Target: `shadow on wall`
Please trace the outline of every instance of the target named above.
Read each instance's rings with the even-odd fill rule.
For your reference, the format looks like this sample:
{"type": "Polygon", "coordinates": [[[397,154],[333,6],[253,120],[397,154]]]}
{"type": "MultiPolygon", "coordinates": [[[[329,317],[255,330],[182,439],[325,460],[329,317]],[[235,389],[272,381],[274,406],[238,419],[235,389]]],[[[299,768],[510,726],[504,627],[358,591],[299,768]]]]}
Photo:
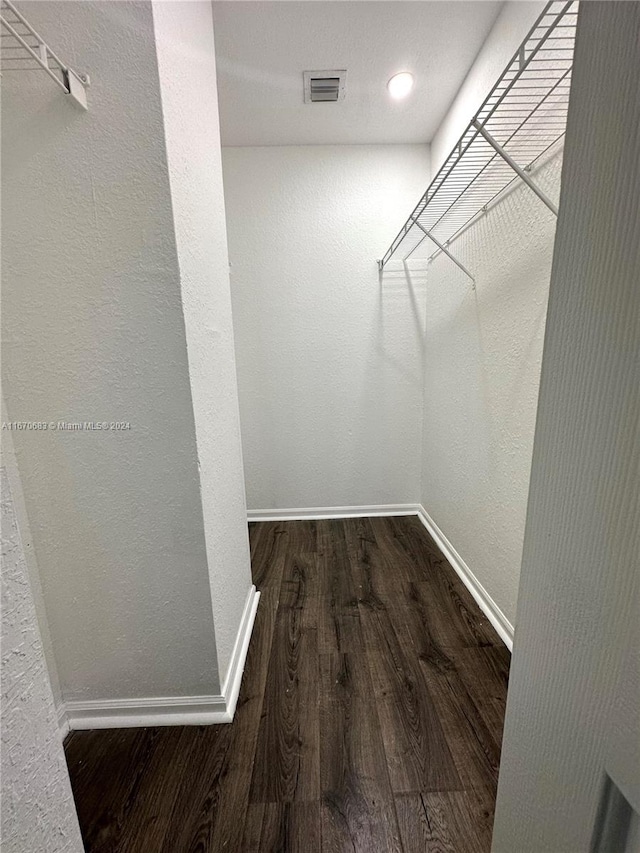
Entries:
{"type": "MultiPolygon", "coordinates": [[[[421,354],[424,380],[421,502],[507,616],[513,623],[521,558],[546,311],[556,217],[518,180],[507,192],[456,239],[450,249],[474,275],[475,284],[441,252],[431,260],[390,261],[380,277],[383,309],[400,301],[399,291],[404,291],[404,307],[415,313],[417,305],[424,304],[424,315],[414,319],[416,329],[422,329],[421,354]]],[[[556,152],[535,171],[537,182],[557,198],[562,156],[556,152]]]]}
{"type": "Polygon", "coordinates": [[[379,286],[380,308],[378,316],[377,341],[379,355],[411,383],[421,385],[424,369],[425,316],[424,311],[427,280],[425,265],[423,261],[413,269],[405,262],[392,262],[379,275],[379,286]],[[413,331],[415,349],[419,356],[414,370],[410,368],[393,355],[393,348],[386,345],[388,335],[394,331],[393,317],[397,314],[411,319],[409,326],[413,331]]]}

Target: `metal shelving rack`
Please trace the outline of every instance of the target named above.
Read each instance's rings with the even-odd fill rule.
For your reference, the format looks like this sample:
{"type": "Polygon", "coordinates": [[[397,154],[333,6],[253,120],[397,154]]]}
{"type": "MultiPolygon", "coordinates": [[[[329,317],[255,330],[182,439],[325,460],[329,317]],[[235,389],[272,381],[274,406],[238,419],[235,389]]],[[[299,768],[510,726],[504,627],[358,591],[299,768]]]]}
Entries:
{"type": "Polygon", "coordinates": [[[450,251],[450,243],[479,216],[516,180],[523,180],[547,207],[557,215],[556,204],[537,186],[530,173],[533,165],[563,137],[566,125],[577,17],[578,0],[550,0],[509,64],[472,120],[403,227],[379,263],[380,272],[392,258],[405,260],[409,257],[431,259],[442,251],[473,280],[473,275],[450,251]]]}
{"type": "Polygon", "coordinates": [[[45,71],[53,81],[81,107],[87,109],[86,89],[89,85],[88,77],[80,75],[64,64],[43,39],[9,0],[0,0],[1,53],[2,72],[45,71]]]}

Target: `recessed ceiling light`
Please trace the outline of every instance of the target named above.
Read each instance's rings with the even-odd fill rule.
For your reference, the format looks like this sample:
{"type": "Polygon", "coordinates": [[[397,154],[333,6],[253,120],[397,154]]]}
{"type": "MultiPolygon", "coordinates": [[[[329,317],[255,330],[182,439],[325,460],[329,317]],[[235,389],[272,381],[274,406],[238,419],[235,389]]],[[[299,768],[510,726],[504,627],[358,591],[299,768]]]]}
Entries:
{"type": "Polygon", "coordinates": [[[392,77],[388,82],[387,87],[391,96],[396,99],[401,99],[407,96],[413,88],[414,78],[410,72],[400,72],[392,77]]]}

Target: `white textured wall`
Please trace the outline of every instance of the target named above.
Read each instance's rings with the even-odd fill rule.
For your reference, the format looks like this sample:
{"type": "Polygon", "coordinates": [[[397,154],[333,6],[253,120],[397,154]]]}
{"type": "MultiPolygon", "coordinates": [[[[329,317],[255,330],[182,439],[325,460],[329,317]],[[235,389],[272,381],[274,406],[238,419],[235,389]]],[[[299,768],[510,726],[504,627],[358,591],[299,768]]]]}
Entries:
{"type": "Polygon", "coordinates": [[[44,74],[3,74],[3,390],[11,420],[130,421],[130,431],[117,433],[16,432],[14,440],[63,694],[66,699],[106,699],[218,693],[217,663],[186,341],[167,167],[151,4],[120,2],[30,2],[28,17],[74,67],[91,75],[90,112],[78,111],[44,74]]]}
{"type": "Polygon", "coordinates": [[[3,853],[81,853],[83,848],[58,726],[58,721],[44,656],[13,499],[6,471],[3,466],[0,470],[1,498],[1,587],[2,628],[1,633],[1,771],[2,791],[0,841],[3,853]]]}
{"type": "MultiPolygon", "coordinates": [[[[50,683],[56,709],[61,710],[63,703],[62,692],[57,669],[57,664],[49,627],[39,570],[24,499],[11,431],[4,430],[0,435],[0,444],[2,456],[2,463],[6,469],[12,494],[13,504],[18,526],[33,599],[50,683]]],[[[6,409],[4,398],[2,398],[2,422],[7,423],[9,419],[6,409]]]]}
{"type": "Polygon", "coordinates": [[[170,181],[198,451],[199,472],[219,668],[224,683],[251,580],[234,349],[218,113],[212,9],[211,2],[162,2],[153,3],[155,30],[170,181]]]}
{"type": "MultiPolygon", "coordinates": [[[[638,375],[640,220],[637,144],[640,113],[637,52],[640,12],[638,3],[593,2],[581,4],[563,174],[563,188],[553,265],[522,570],[518,622],[510,682],[493,844],[494,853],[584,853],[589,852],[605,770],[616,777],[621,763],[610,764],[612,741],[625,737],[628,754],[638,756],[638,672],[623,670],[626,653],[628,666],[637,666],[638,572],[638,375]],[[617,729],[623,702],[634,705],[630,728],[617,729]],[[626,683],[636,686],[634,698],[616,693],[626,683]]],[[[634,784],[624,792],[640,811],[640,765],[629,768],[634,784]]]]}
{"type": "MultiPolygon", "coordinates": [[[[470,280],[443,254],[427,268],[427,279],[421,503],[513,626],[515,620],[547,300],[556,218],[526,186],[519,186],[452,245],[452,250],[476,277],[476,291],[470,280]]],[[[558,155],[534,176],[553,198],[558,198],[561,159],[558,155]]]]}
{"type": "MultiPolygon", "coordinates": [[[[475,276],[476,286],[443,254],[422,270],[427,280],[421,503],[512,626],[515,619],[548,289],[556,218],[528,188],[521,184],[452,244],[451,250],[475,276]]],[[[432,145],[433,166],[440,166],[542,10],[542,3],[507,2],[432,145]]],[[[561,157],[558,153],[535,170],[534,179],[557,201],[559,193],[561,157]]]]}
{"type": "Polygon", "coordinates": [[[422,330],[424,303],[420,285],[408,286],[404,280],[379,283],[376,263],[430,179],[427,146],[312,146],[304,147],[224,148],[223,157],[243,442],[248,504],[251,509],[362,505],[415,502],[418,497],[422,394],[422,330]]]}

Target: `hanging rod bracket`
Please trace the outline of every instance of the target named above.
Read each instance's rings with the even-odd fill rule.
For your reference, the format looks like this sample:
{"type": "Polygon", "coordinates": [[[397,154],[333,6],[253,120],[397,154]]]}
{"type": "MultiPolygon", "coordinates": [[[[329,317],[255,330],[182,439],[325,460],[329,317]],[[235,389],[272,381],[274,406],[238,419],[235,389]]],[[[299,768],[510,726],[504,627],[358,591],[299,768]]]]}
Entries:
{"type": "Polygon", "coordinates": [[[86,91],[89,85],[88,75],[84,76],[77,73],[63,63],[50,47],[27,21],[10,0],[0,0],[0,26],[3,30],[3,40],[5,35],[13,40],[8,46],[13,51],[10,60],[21,63],[10,70],[32,70],[41,69],[68,95],[81,107],[86,110],[88,108],[86,91]]]}
{"type": "Polygon", "coordinates": [[[425,228],[421,224],[416,218],[411,217],[413,222],[425,235],[431,241],[445,254],[470,278],[475,289],[475,278],[471,273],[448,249],[445,244],[442,243],[436,238],[425,228]]]}
{"type": "Polygon", "coordinates": [[[477,118],[472,121],[473,126],[504,160],[557,217],[558,213],[558,208],[551,200],[530,177],[525,170],[521,168],[505,150],[485,128],[477,118]]]}
{"type": "Polygon", "coordinates": [[[84,77],[80,76],[69,67],[66,71],[66,78],[69,94],[80,106],[86,110],[88,109],[87,94],[86,90],[89,85],[88,76],[84,77]]]}

